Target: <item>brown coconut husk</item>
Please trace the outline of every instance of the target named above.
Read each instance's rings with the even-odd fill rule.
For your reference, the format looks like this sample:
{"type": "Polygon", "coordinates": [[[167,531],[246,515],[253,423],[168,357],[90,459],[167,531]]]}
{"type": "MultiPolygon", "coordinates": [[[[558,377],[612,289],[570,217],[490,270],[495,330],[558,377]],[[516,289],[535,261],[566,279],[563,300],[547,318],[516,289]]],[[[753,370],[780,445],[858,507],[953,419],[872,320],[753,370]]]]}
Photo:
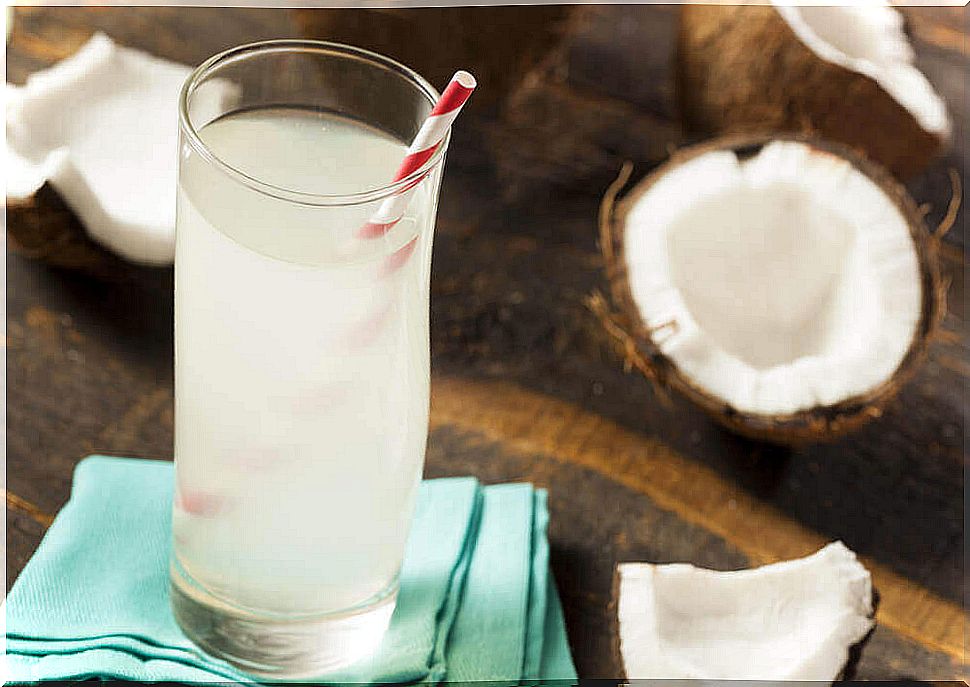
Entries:
{"type": "Polygon", "coordinates": [[[905,180],[923,170],[946,144],[940,137],[923,129],[911,114],[871,78],[822,60],[803,44],[775,8],[769,6],[685,5],[682,10],[678,50],[678,95],[685,127],[696,134],[715,135],[772,131],[815,134],[819,137],[852,146],[905,180]]]}
{"type": "Polygon", "coordinates": [[[80,221],[58,192],[46,183],[36,192],[24,200],[6,198],[6,228],[10,247],[15,253],[56,267],[80,271],[95,276],[104,277],[115,276],[124,271],[126,263],[99,245],[89,237],[80,221]]]}
{"type": "Polygon", "coordinates": [[[611,585],[610,600],[607,607],[608,616],[610,620],[608,631],[609,637],[610,653],[614,663],[619,669],[620,674],[614,677],[620,680],[628,680],[625,664],[622,654],[620,624],[618,615],[621,578],[618,566],[614,566],[611,585]]]}
{"type": "MultiPolygon", "coordinates": [[[[946,309],[945,300],[948,284],[941,278],[939,250],[943,231],[932,233],[927,229],[922,212],[900,183],[886,170],[844,146],[797,135],[747,137],[726,137],[678,151],[665,163],[638,183],[629,193],[619,197],[629,178],[629,165],[605,195],[600,211],[600,242],[610,293],[610,300],[595,292],[587,301],[588,306],[602,323],[627,371],[636,370],[651,382],[662,399],[673,394],[699,406],[715,420],[732,431],[751,438],[783,444],[832,440],[879,417],[924,360],[929,343],[939,333],[946,309]],[[830,406],[819,406],[786,415],[764,415],[741,412],[703,389],[680,371],[675,362],[662,353],[652,336],[656,331],[647,327],[633,299],[624,258],[624,221],[633,204],[669,171],[700,155],[717,150],[732,150],[742,156],[755,154],[761,147],[774,140],[798,141],[847,160],[879,186],[902,213],[908,224],[917,253],[923,294],[920,319],[909,349],[893,375],[880,385],[864,395],[849,398],[830,406]]],[[[660,328],[677,327],[671,321],[660,328]]]]}

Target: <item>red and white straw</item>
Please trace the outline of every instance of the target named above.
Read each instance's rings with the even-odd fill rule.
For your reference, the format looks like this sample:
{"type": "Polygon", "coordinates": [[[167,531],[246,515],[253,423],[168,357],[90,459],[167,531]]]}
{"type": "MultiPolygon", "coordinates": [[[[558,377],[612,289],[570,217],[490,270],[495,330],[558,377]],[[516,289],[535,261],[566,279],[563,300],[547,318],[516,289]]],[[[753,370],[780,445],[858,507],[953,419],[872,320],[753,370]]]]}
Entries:
{"type": "MultiPolygon", "coordinates": [[[[473,76],[466,71],[459,71],[453,77],[420,129],[395,175],[394,182],[403,180],[421,168],[441,146],[452,124],[477,84],[473,76]]],[[[407,209],[414,189],[425,176],[422,176],[383,202],[378,212],[358,231],[358,238],[369,239],[383,237],[403,216],[407,209]]],[[[177,508],[189,515],[197,517],[214,517],[227,506],[221,496],[183,487],[176,490],[175,502],[177,508]]],[[[354,346],[368,345],[379,333],[391,313],[390,305],[385,305],[381,310],[359,323],[353,330],[347,343],[354,346]]],[[[416,237],[383,261],[383,274],[393,273],[406,264],[416,246],[416,237]]],[[[249,468],[257,467],[250,463],[249,468]]]]}
{"type": "MultiPolygon", "coordinates": [[[[467,71],[458,71],[453,77],[416,135],[394,177],[394,182],[403,180],[421,168],[434,154],[442,144],[453,122],[477,85],[475,78],[467,71]]],[[[422,179],[418,179],[412,184],[385,200],[379,209],[358,232],[359,238],[377,238],[383,236],[400,221],[407,209],[414,189],[422,179]]]]}

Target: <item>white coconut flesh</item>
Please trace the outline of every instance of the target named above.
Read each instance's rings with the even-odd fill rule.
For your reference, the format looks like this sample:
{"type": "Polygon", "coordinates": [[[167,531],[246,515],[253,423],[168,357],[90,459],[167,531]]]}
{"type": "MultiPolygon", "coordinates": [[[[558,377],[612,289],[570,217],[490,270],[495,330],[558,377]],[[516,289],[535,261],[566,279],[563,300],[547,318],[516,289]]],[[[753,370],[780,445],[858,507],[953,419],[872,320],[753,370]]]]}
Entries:
{"type": "MultiPolygon", "coordinates": [[[[48,69],[32,74],[23,87],[6,84],[6,198],[13,200],[27,199],[47,181],[56,189],[96,241],[131,261],[148,264],[171,264],[174,257],[175,201],[178,136],[178,95],[191,68],[117,45],[103,34],[95,34],[78,52],[48,69]]],[[[235,95],[227,83],[208,90],[212,103],[202,103],[214,112],[235,95]]]]}
{"type": "Polygon", "coordinates": [[[868,393],[891,377],[909,350],[921,316],[922,280],[915,245],[903,214],[879,186],[845,160],[798,142],[778,141],[764,146],[756,155],[742,161],[730,150],[700,154],[666,173],[634,201],[625,216],[624,255],[632,297],[655,343],[693,385],[738,411],[774,417],[832,404],[868,393]]]}
{"type": "Polygon", "coordinates": [[[946,140],[949,136],[951,127],[944,103],[925,76],[914,65],[914,52],[904,32],[903,19],[899,12],[883,1],[841,6],[800,6],[773,1],[774,6],[802,43],[821,59],[872,78],[895,100],[910,113],[924,130],[946,140]]]}
{"type": "Polygon", "coordinates": [[[627,679],[654,679],[835,680],[846,666],[849,648],[864,638],[874,624],[870,574],[841,542],[834,542],[808,557],[747,570],[723,572],[702,569],[686,564],[656,565],[645,563],[626,563],[618,565],[617,614],[621,653],[627,679]]]}

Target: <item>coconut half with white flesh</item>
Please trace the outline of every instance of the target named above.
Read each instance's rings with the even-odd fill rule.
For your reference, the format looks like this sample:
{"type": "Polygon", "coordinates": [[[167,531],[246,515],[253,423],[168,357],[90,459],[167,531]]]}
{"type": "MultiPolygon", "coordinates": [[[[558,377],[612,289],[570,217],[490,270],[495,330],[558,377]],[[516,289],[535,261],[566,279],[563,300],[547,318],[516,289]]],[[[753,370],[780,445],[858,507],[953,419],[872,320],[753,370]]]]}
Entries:
{"type": "Polygon", "coordinates": [[[951,126],[944,102],[914,63],[914,52],[905,32],[903,16],[886,2],[869,2],[847,6],[806,6],[776,3],[766,6],[690,5],[682,8],[678,63],[681,109],[688,130],[705,134],[789,132],[810,133],[857,148],[903,179],[921,171],[949,142],[951,126]]]}
{"type": "Polygon", "coordinates": [[[794,138],[750,141],[722,140],[681,151],[641,182],[618,203],[608,196],[601,219],[601,241],[613,303],[591,302],[630,367],[638,369],[663,389],[677,391],[731,429],[750,436],[784,443],[832,438],[878,415],[918,364],[943,312],[936,239],[929,234],[913,201],[887,173],[845,149],[794,138]]]}
{"type": "MultiPolygon", "coordinates": [[[[8,214],[7,232],[27,254],[64,267],[103,268],[112,264],[101,249],[137,264],[170,265],[174,257],[176,174],[178,154],[178,96],[191,68],[115,44],[107,35],[97,33],[73,55],[46,70],[32,74],[23,87],[6,84],[6,110],[5,191],[8,214]]],[[[217,113],[236,93],[229,84],[216,83],[205,92],[211,101],[200,104],[217,113]]]]}
{"type": "Polygon", "coordinates": [[[623,563],[617,566],[614,587],[618,648],[626,679],[801,680],[833,681],[844,673],[852,647],[864,640],[874,625],[874,607],[870,574],[841,542],[833,542],[809,557],[746,570],[723,572],[703,569],[687,564],[654,565],[647,563],[623,563]]]}

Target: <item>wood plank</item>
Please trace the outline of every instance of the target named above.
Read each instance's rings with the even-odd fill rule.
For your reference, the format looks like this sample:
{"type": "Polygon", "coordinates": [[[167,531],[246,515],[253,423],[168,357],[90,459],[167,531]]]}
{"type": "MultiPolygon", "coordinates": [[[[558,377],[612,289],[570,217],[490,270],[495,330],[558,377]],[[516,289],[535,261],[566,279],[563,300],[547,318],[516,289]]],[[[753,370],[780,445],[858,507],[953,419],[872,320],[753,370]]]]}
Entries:
{"type": "MultiPolygon", "coordinates": [[[[777,512],[703,466],[686,458],[653,437],[635,434],[572,405],[500,382],[472,382],[438,377],[433,390],[432,426],[448,425],[474,431],[513,450],[552,456],[590,469],[649,497],[653,502],[676,513],[682,519],[717,535],[744,553],[754,565],[808,555],[825,544],[827,539],[777,512]]],[[[966,615],[960,606],[941,598],[874,561],[864,560],[880,593],[879,621],[888,628],[926,647],[965,661],[966,615]]]]}
{"type": "Polygon", "coordinates": [[[94,31],[104,31],[119,43],[146,50],[158,56],[191,65],[198,64],[213,54],[239,44],[275,38],[300,37],[301,33],[290,10],[267,8],[235,8],[226,12],[224,8],[171,6],[81,7],[16,7],[13,31],[8,46],[8,82],[21,83],[31,71],[50,64],[76,51],[94,31]]]}
{"type": "MultiPolygon", "coordinates": [[[[865,554],[892,598],[860,665],[859,678],[952,678],[961,675],[954,652],[964,587],[963,502],[970,329],[962,247],[949,247],[947,272],[954,279],[949,338],[934,345],[929,362],[883,418],[837,444],[791,450],[740,440],[720,430],[694,408],[663,404],[643,379],[623,373],[582,300],[593,288],[604,288],[594,226],[599,196],[625,158],[654,165],[679,135],[664,106],[670,91],[650,91],[654,78],[639,78],[626,96],[621,87],[636,66],[604,67],[602,60],[621,60],[641,31],[632,29],[613,47],[607,35],[626,18],[649,30],[651,8],[597,7],[602,13],[565,55],[570,69],[538,87],[517,92],[501,119],[469,115],[455,133],[440,203],[432,282],[432,333],[435,415],[427,466],[429,475],[473,473],[491,481],[530,480],[551,487],[553,560],[582,676],[616,677],[605,643],[609,576],[616,560],[690,560],[709,567],[734,568],[806,552],[826,539],[840,537],[865,554]],[[596,70],[609,69],[612,78],[596,80],[596,70]],[[884,623],[887,611],[900,628],[884,623]]],[[[71,470],[80,457],[92,451],[170,457],[172,441],[172,271],[125,269],[112,281],[91,280],[8,255],[8,489],[21,500],[8,509],[8,585],[12,582],[43,533],[42,523],[22,509],[25,502],[43,515],[55,513],[69,493],[71,470]]],[[[104,29],[121,42],[190,63],[238,42],[298,33],[286,11],[201,8],[21,8],[8,54],[8,78],[17,82],[76,47],[95,29],[104,29]]],[[[948,96],[958,125],[966,121],[966,65],[953,46],[953,22],[916,29],[920,64],[948,96]]],[[[934,205],[931,221],[942,215],[949,197],[947,166],[964,164],[956,155],[910,186],[916,199],[934,205]]],[[[663,44],[650,45],[652,59],[663,57],[663,44]]]]}
{"type": "Polygon", "coordinates": [[[512,9],[500,6],[460,6],[401,9],[389,7],[365,9],[357,8],[296,9],[297,22],[307,37],[352,44],[393,57],[418,72],[434,85],[445,85],[458,66],[475,74],[479,84],[475,97],[467,104],[464,116],[498,106],[523,77],[557,42],[571,22],[570,16],[578,9],[568,4],[523,6],[512,9]]]}
{"type": "Polygon", "coordinates": [[[171,270],[135,270],[128,281],[101,281],[62,271],[53,271],[14,255],[8,255],[7,393],[9,430],[7,440],[8,490],[54,513],[67,498],[73,466],[83,455],[101,451],[161,457],[171,457],[172,425],[170,406],[161,405],[138,417],[126,415],[143,397],[161,393],[171,404],[172,311],[171,270]]]}
{"type": "Polygon", "coordinates": [[[6,547],[5,551],[6,565],[5,571],[6,577],[6,590],[9,591],[14,582],[41,540],[46,530],[46,526],[38,522],[37,519],[8,506],[6,512],[6,547]]]}
{"type": "Polygon", "coordinates": [[[661,509],[624,485],[580,466],[568,465],[543,454],[509,450],[502,442],[451,425],[437,425],[430,435],[426,473],[430,477],[474,474],[487,483],[525,480],[549,489],[551,565],[564,605],[568,631],[579,673],[586,678],[615,678],[621,673],[611,650],[609,605],[612,573],[616,560],[658,559],[662,560],[693,559],[710,566],[744,567],[747,559],[729,544],[661,509]]]}
{"type": "MultiPolygon", "coordinates": [[[[431,431],[426,473],[430,477],[474,474],[487,483],[515,480],[530,481],[549,490],[551,563],[564,605],[568,632],[579,673],[586,678],[615,678],[621,671],[611,646],[612,619],[609,606],[613,571],[617,561],[642,561],[667,562],[688,561],[713,569],[739,569],[753,563],[729,542],[681,519],[675,512],[661,508],[649,498],[597,470],[544,453],[530,451],[488,438],[485,434],[442,423],[431,431]]],[[[965,667],[944,653],[934,652],[878,624],[855,667],[854,678],[862,680],[953,679],[966,673],[965,667]]]]}
{"type": "MultiPolygon", "coordinates": [[[[680,519],[675,513],[659,508],[641,494],[593,470],[542,454],[508,450],[504,444],[450,425],[435,428],[430,435],[427,469],[427,477],[474,474],[488,483],[516,480],[531,481],[550,490],[552,566],[565,606],[570,640],[582,676],[612,678],[620,673],[610,648],[610,585],[613,567],[618,560],[691,561],[710,568],[733,569],[751,565],[747,557],[722,539],[680,519]]],[[[945,655],[929,651],[881,626],[876,629],[856,667],[856,679],[905,679],[917,674],[923,678],[951,679],[962,670],[945,655]]],[[[27,537],[12,530],[8,537],[8,566],[22,566],[43,532],[37,528],[27,537]]]]}
{"type": "Polygon", "coordinates": [[[595,94],[633,105],[645,113],[671,120],[677,118],[677,98],[675,82],[676,60],[676,43],[680,9],[675,5],[592,5],[584,5],[575,30],[567,37],[560,51],[561,57],[551,70],[578,92],[595,94]]]}
{"type": "Polygon", "coordinates": [[[51,525],[54,519],[54,515],[47,513],[31,502],[7,490],[3,490],[7,509],[12,510],[24,515],[33,520],[42,527],[46,529],[51,525]]]}

